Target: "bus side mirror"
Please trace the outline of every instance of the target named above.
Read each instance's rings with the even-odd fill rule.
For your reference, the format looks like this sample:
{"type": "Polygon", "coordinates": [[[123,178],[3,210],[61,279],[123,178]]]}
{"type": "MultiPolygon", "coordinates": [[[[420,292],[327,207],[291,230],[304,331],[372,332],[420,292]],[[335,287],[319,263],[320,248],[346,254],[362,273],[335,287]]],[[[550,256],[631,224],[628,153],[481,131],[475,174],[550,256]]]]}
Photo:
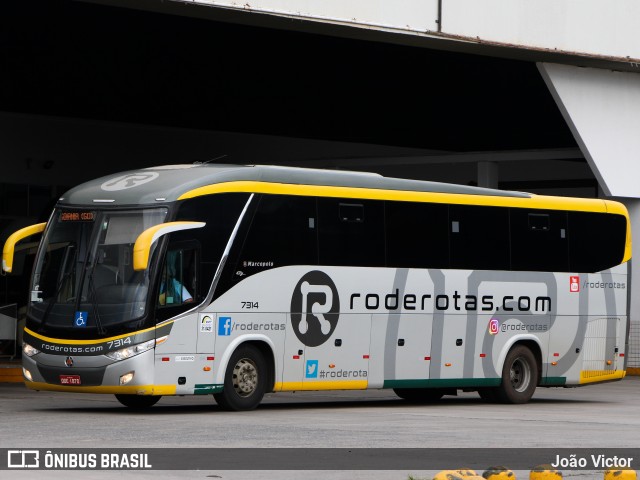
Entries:
{"type": "Polygon", "coordinates": [[[2,271],[9,273],[12,271],[14,258],[15,246],[18,242],[32,235],[40,233],[44,231],[46,223],[40,223],[23,228],[10,235],[6,241],[3,249],[2,260],[2,271]]]}
{"type": "Polygon", "coordinates": [[[147,269],[151,247],[158,239],[167,234],[177,231],[199,228],[203,227],[207,224],[203,222],[181,221],[175,221],[156,225],[144,231],[137,237],[133,250],[133,267],[135,271],[143,271],[147,269]]]}

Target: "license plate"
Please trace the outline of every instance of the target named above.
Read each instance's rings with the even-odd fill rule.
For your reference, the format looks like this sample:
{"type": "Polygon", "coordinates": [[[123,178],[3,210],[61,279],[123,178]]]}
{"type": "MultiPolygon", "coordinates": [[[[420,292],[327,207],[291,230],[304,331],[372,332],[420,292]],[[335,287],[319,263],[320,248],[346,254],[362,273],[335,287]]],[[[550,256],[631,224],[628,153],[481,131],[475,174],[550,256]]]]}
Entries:
{"type": "Polygon", "coordinates": [[[81,385],[81,379],[79,375],[60,375],[60,383],[63,385],[81,385]]]}

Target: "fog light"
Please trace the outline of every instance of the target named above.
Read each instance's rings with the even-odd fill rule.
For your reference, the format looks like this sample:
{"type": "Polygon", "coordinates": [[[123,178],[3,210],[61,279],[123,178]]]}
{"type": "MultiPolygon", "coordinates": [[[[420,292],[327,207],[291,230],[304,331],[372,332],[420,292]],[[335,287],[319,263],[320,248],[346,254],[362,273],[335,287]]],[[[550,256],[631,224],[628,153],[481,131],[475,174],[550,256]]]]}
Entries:
{"type": "Polygon", "coordinates": [[[124,385],[128,383],[132,380],[134,376],[134,372],[129,372],[129,373],[122,375],[119,380],[120,384],[120,385],[124,385]]]}
{"type": "Polygon", "coordinates": [[[23,368],[23,374],[25,378],[29,381],[33,381],[32,376],[29,370],[23,368]]]}

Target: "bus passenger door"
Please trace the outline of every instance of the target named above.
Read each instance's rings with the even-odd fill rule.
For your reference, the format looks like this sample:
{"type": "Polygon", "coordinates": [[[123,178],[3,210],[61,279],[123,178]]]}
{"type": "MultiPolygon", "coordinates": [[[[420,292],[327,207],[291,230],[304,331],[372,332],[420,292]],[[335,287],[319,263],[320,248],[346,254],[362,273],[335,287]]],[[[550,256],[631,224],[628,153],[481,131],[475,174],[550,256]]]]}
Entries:
{"type": "Polygon", "coordinates": [[[282,377],[276,379],[276,391],[290,391],[302,389],[302,380],[304,371],[304,352],[305,346],[300,338],[300,334],[294,331],[295,327],[291,314],[287,314],[286,328],[283,358],[283,364],[282,377]]]}
{"type": "Polygon", "coordinates": [[[432,353],[430,364],[430,379],[455,379],[464,378],[464,372],[465,350],[468,348],[475,349],[474,343],[476,339],[469,339],[469,345],[466,337],[467,315],[437,315],[433,322],[432,353]]]}
{"type": "MultiPolygon", "coordinates": [[[[340,314],[339,320],[332,333],[319,339],[322,343],[315,345],[309,345],[305,346],[303,385],[305,390],[315,390],[366,389],[368,385],[370,348],[371,314],[340,314]]],[[[312,321],[316,317],[311,315],[312,321]]]]}
{"type": "Polygon", "coordinates": [[[376,361],[376,368],[383,370],[384,385],[396,388],[411,387],[424,387],[429,377],[429,369],[431,354],[431,346],[432,316],[428,314],[417,314],[406,313],[402,314],[379,314],[373,316],[373,327],[375,331],[372,335],[372,340],[376,345],[371,348],[380,356],[384,356],[383,365],[376,361]]]}
{"type": "Polygon", "coordinates": [[[196,353],[206,353],[213,354],[214,350],[215,340],[217,330],[216,326],[219,321],[215,313],[211,313],[201,312],[198,317],[197,344],[196,353]]]}
{"type": "Polygon", "coordinates": [[[618,333],[620,330],[620,318],[616,317],[604,317],[600,318],[590,318],[587,322],[583,351],[583,356],[580,375],[581,384],[599,380],[603,377],[606,377],[623,368],[623,358],[618,362],[618,354],[621,349],[617,343],[619,337],[618,333]]]}

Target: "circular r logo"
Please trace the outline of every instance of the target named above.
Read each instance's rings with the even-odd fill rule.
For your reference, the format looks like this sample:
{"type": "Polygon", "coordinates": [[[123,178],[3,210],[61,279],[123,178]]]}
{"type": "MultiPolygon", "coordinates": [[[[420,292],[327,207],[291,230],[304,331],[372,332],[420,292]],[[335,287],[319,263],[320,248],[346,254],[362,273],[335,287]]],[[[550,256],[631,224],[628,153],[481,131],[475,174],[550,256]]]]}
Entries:
{"type": "Polygon", "coordinates": [[[340,308],[338,292],[334,283],[326,273],[319,271],[311,271],[303,276],[297,284],[294,290],[291,303],[291,310],[292,326],[295,334],[304,345],[311,347],[319,346],[328,340],[337,326],[340,308]]]}
{"type": "Polygon", "coordinates": [[[106,181],[101,185],[101,189],[107,191],[117,191],[132,188],[147,183],[159,177],[158,172],[139,172],[141,173],[128,174],[106,181]]]}

